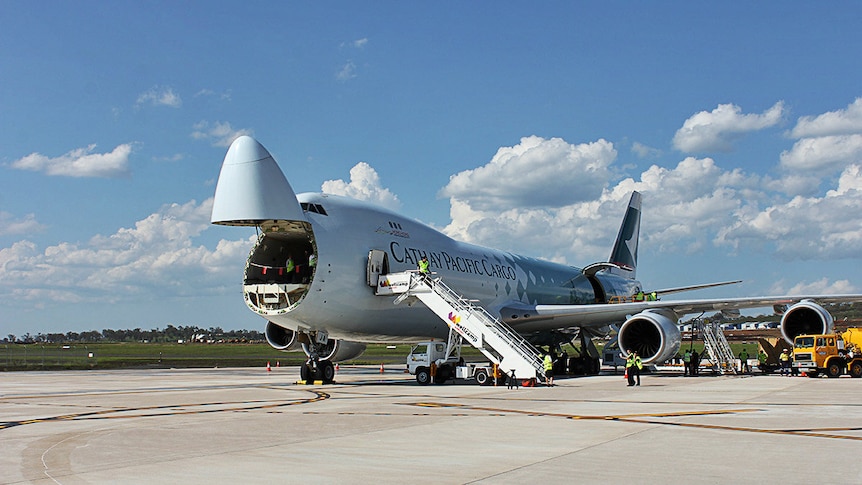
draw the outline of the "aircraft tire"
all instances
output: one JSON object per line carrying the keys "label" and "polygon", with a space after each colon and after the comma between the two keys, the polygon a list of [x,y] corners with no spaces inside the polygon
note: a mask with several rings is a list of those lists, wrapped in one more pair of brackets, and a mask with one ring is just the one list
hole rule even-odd
{"label": "aircraft tire", "polygon": [[332,362],[328,360],[324,360],[319,363],[319,372],[324,383],[330,383],[334,381],[335,375],[335,370],[334,366]]}
{"label": "aircraft tire", "polygon": [[422,367],[416,370],[416,380],[418,384],[423,385],[428,385],[431,381],[431,377],[430,370],[426,368]]}
{"label": "aircraft tire", "polygon": [[312,368],[307,362],[300,367],[300,375],[301,379],[307,383],[313,381],[315,377],[315,373]]}

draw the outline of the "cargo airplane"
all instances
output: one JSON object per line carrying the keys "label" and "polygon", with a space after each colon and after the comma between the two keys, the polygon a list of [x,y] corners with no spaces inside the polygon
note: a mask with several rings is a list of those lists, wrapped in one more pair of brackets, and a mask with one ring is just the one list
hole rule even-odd
{"label": "cargo airplane", "polygon": [[618,328],[617,339],[623,355],[636,350],[646,364],[659,363],[677,355],[682,339],[676,322],[686,314],[771,306],[782,310],[781,333],[788,342],[801,333],[830,333],[834,319],[821,304],[862,301],[862,295],[810,295],[708,299],[663,300],[662,295],[726,284],[720,283],[665,289],[645,289],[636,278],[637,255],[641,210],[641,194],[633,192],[609,260],[579,268],[457,241],[422,223],[371,203],[324,193],[296,194],[270,153],[255,139],[242,135],[231,144],[223,161],[215,193],[211,220],[213,224],[257,227],[259,236],[247,259],[242,282],[246,306],[266,320],[265,338],[276,350],[303,350],[313,365],[302,366],[303,377],[331,381],[334,375],[333,363],[358,357],[369,343],[403,343],[448,338],[449,326],[422,304],[394,305],[392,296],[379,296],[375,290],[382,275],[413,270],[425,255],[435,276],[460,294],[482,305],[489,312],[534,344],[554,346],[579,338],[588,360],[588,373],[598,373],[599,359],[589,338]]}

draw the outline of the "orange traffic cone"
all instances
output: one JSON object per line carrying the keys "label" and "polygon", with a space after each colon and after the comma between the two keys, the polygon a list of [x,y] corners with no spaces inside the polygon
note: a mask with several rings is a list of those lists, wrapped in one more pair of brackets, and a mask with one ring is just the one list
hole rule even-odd
{"label": "orange traffic cone", "polygon": [[384,373],[384,365],[385,364],[381,363],[380,368],[380,372],[381,374]]}
{"label": "orange traffic cone", "polygon": [[271,372],[271,368],[270,363],[268,360],[266,367],[267,372]]}
{"label": "orange traffic cone", "polygon": [[278,369],[280,366],[280,361],[277,361],[276,366]]}
{"label": "orange traffic cone", "polygon": [[337,373],[340,369],[339,365],[337,362],[335,366],[335,370]]}

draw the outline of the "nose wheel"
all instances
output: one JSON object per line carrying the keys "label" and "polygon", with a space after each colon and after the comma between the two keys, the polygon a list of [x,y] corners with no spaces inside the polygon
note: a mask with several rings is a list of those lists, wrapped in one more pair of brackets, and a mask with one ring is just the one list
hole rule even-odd
{"label": "nose wheel", "polygon": [[319,361],[309,360],[300,367],[300,378],[307,383],[312,383],[315,381],[319,380],[326,384],[334,382],[335,374],[334,364],[328,360]]}

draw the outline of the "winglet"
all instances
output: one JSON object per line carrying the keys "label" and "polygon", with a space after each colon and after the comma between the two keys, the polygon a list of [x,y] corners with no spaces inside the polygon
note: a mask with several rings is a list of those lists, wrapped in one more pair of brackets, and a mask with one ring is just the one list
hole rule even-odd
{"label": "winglet", "polygon": [[609,262],[617,266],[609,269],[609,272],[632,279],[636,278],[637,255],[641,214],[641,203],[642,197],[640,193],[635,190],[632,194],[615,243],[609,258]]}

